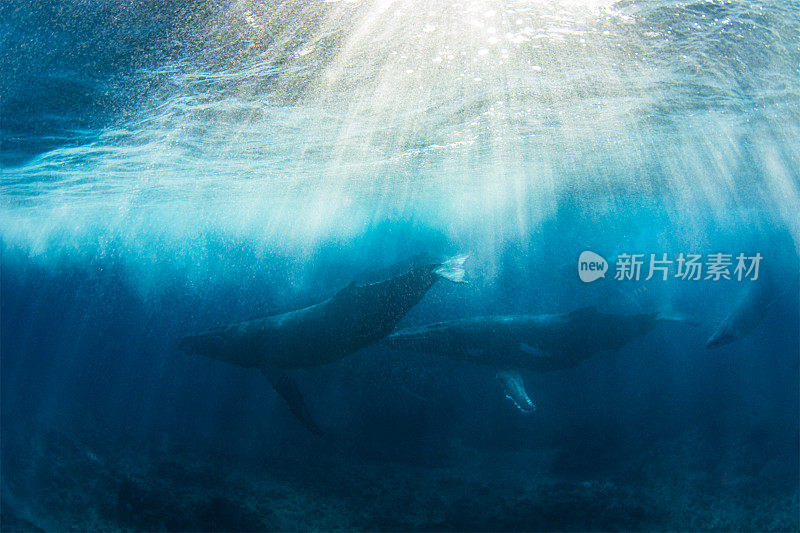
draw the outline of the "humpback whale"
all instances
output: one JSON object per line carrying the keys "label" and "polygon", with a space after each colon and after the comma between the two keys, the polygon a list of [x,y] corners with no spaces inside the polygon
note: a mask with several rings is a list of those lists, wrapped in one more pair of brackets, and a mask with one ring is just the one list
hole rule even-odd
{"label": "humpback whale", "polygon": [[600,313],[594,307],[588,307],[564,314],[489,316],[448,321],[400,330],[388,336],[384,341],[390,348],[430,353],[494,367],[499,370],[497,376],[503,384],[507,395],[521,411],[532,412],[535,408],[526,391],[518,370],[522,369],[540,372],[569,368],[599,352],[618,350],[633,339],[645,335],[663,321],[691,322],[688,318],[678,315],[668,315],[659,312],[630,315]]}
{"label": "humpback whale", "polygon": [[312,417],[297,386],[287,374],[287,370],[323,365],[339,360],[383,339],[440,278],[464,284],[466,256],[458,256],[442,263],[434,263],[412,268],[403,274],[377,283],[363,284],[352,283],[331,297],[313,305],[284,313],[266,316],[221,327],[183,338],[178,347],[182,352],[204,356],[242,367],[259,369],[268,379],[272,386],[287,403],[290,409],[310,431],[319,434],[321,430]]}
{"label": "humpback whale", "polygon": [[758,326],[770,307],[774,304],[778,297],[778,293],[771,278],[764,273],[762,279],[749,282],[749,286],[741,292],[733,307],[708,340],[706,344],[707,348],[717,348],[733,342],[750,332]]}

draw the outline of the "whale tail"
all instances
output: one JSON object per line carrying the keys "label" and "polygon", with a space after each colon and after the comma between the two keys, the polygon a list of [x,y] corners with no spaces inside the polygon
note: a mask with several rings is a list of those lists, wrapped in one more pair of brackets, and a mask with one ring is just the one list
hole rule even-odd
{"label": "whale tail", "polygon": [[446,280],[456,283],[466,284],[466,273],[464,265],[469,255],[458,255],[438,265],[433,271],[433,273]]}

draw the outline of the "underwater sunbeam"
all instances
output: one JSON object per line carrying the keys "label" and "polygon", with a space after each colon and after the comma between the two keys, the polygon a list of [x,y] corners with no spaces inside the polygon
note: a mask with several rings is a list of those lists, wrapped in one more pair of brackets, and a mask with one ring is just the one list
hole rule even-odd
{"label": "underwater sunbeam", "polygon": [[0,11],[0,531],[617,531],[799,531],[800,480],[800,208],[800,0],[2,0]]}

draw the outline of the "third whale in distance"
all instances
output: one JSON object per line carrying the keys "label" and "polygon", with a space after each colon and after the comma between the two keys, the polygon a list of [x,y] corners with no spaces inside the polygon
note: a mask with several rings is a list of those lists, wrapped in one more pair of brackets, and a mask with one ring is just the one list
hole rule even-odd
{"label": "third whale in distance", "polygon": [[707,348],[717,348],[734,342],[751,332],[761,323],[764,317],[777,300],[780,294],[771,278],[765,272],[761,279],[745,282],[748,284],[740,294],[732,306],[729,312],[715,330],[706,343]]}

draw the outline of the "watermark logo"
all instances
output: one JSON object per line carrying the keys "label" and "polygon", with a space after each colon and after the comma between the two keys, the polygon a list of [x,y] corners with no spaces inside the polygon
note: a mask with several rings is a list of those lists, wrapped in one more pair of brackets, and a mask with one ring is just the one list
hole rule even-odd
{"label": "watermark logo", "polygon": [[588,250],[582,252],[579,257],[578,264],[578,273],[582,282],[589,283],[604,277],[608,269],[608,263],[603,257],[596,253]]}
{"label": "watermark logo", "polygon": [[[616,257],[613,279],[617,281],[648,281],[654,278],[665,281],[671,278],[688,281],[750,280],[755,282],[759,277],[759,271],[763,256],[759,253],[748,255],[741,253],[737,255],[719,252],[705,255],[692,253],[680,253],[673,257],[666,254],[637,254],[621,253]],[[580,254],[578,265],[578,273],[581,281],[588,283],[605,277],[609,265],[602,256],[590,251],[585,251]]]}

